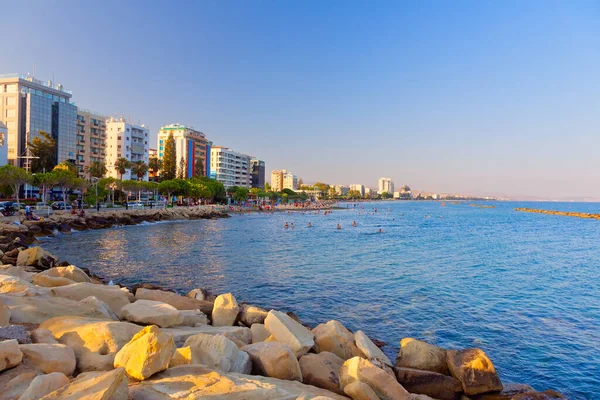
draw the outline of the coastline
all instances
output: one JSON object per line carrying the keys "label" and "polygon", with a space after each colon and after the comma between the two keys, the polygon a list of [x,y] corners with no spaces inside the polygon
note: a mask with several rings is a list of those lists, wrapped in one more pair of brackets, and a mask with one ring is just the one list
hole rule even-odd
{"label": "coastline", "polygon": [[[398,358],[402,361],[394,363],[386,357],[373,342],[363,334],[349,332],[335,320],[315,327],[311,330],[314,342],[313,349],[318,354],[332,341],[333,350],[341,345],[359,349],[362,353],[352,350],[351,354],[360,354],[358,364],[351,367],[364,368],[373,373],[380,374],[380,370],[394,377],[396,381],[392,382],[383,375],[378,375],[384,380],[388,389],[403,393],[396,385],[408,390],[412,393],[427,392],[422,394],[437,394],[436,398],[456,398],[461,395],[466,399],[489,399],[564,398],[554,392],[547,392],[548,397],[514,397],[533,393],[533,389],[527,385],[504,384],[504,395],[497,390],[501,385],[491,361],[483,351],[476,349],[448,350],[439,348],[423,342],[407,338],[406,345],[402,345]],[[66,232],[67,226],[77,230],[77,225],[85,224],[90,230],[119,225],[130,225],[146,221],[173,220],[182,219],[186,215],[191,219],[228,217],[224,212],[204,209],[185,213],[165,213],[159,217],[151,215],[165,210],[129,211],[124,217],[102,215],[107,222],[105,225],[98,215],[97,218],[87,217],[83,221],[78,217],[62,214],[56,214],[60,217],[43,221],[29,221],[21,226],[0,224],[0,244],[5,250],[2,258],[3,264],[19,265],[19,254],[36,241],[36,237],[43,233],[56,230]],[[263,325],[270,311],[242,303],[232,324],[248,329],[255,324]],[[461,373],[468,360],[482,360],[491,367],[479,372],[483,374],[485,382],[478,382],[486,387],[476,395],[464,380],[469,380]],[[20,268],[29,268],[28,273],[42,274],[58,265],[58,259],[52,262],[53,256],[46,254],[29,265],[17,267],[19,274],[26,272]],[[214,313],[217,306],[216,298],[205,290],[198,289],[192,298],[212,303],[212,306],[198,303],[203,313],[214,321]],[[157,291],[156,296],[166,303],[167,292],[156,286],[141,285],[127,290],[129,300],[138,300],[138,289]],[[432,371],[421,365],[419,359],[423,357],[431,357],[432,351],[435,356],[427,362],[435,364],[438,371]],[[255,309],[254,313],[259,315],[258,319],[244,321],[243,307]],[[310,358],[311,353],[298,357],[301,364],[302,359]],[[454,372],[449,371],[450,358],[453,362]],[[319,337],[323,337],[321,349],[317,343]],[[471,390],[471,398],[463,395]],[[191,292],[186,296],[175,295],[184,298],[190,298]],[[68,284],[63,286],[77,285],[76,283],[63,282]],[[483,394],[497,397],[477,397]],[[356,357],[346,359],[344,365]],[[395,398],[420,398],[419,397],[392,397]],[[367,360],[369,366],[360,360]],[[177,369],[169,367],[168,372]],[[296,316],[290,317],[299,322]],[[340,395],[347,394],[344,390]],[[311,386],[319,387],[317,383]],[[246,343],[251,346],[255,343]],[[234,297],[233,303],[237,303]]]}

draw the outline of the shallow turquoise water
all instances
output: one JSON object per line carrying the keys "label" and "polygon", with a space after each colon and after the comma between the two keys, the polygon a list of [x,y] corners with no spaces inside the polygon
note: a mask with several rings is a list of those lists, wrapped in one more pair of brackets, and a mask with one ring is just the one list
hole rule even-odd
{"label": "shallow turquoise water", "polygon": [[[313,325],[336,318],[353,330],[362,329],[372,337],[387,342],[386,353],[395,359],[401,337],[414,337],[448,348],[480,347],[490,356],[504,382],[528,383],[540,390],[549,388],[559,390],[574,399],[593,399],[600,390],[600,221],[512,211],[516,207],[525,207],[600,213],[600,203],[494,203],[495,209],[482,209],[464,204],[443,206],[436,202],[384,202],[364,204],[366,211],[378,207],[377,215],[356,210],[335,211],[329,216],[295,213],[235,215],[231,219],[161,223],[78,233],[56,237],[44,246],[64,259],[122,283],[150,282],[184,292],[196,287],[207,287],[217,292],[233,291],[238,300],[297,313],[305,322]],[[285,221],[294,222],[295,229],[283,229]],[[354,219],[359,227],[350,227]],[[335,229],[338,222],[343,230]]]}

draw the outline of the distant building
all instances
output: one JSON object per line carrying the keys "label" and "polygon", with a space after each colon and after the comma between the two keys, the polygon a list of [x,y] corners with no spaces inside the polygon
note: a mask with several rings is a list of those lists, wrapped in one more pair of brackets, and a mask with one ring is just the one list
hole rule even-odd
{"label": "distant building", "polygon": [[158,158],[158,153],[157,149],[152,149],[150,148],[148,153],[149,155],[149,159],[152,158]]}
{"label": "distant building", "polygon": [[60,85],[56,85],[51,81],[42,81],[28,75],[12,74],[0,75],[0,121],[6,125],[7,131],[8,163],[19,166],[23,166],[23,161],[18,158],[25,153],[27,136],[32,140],[42,131],[48,133],[57,141],[57,163],[69,161],[76,165],[76,124],[77,108],[71,101],[72,93]]}
{"label": "distant building", "polygon": [[365,189],[364,185],[360,184],[354,184],[350,185],[350,190],[354,191],[358,191],[361,195],[361,197],[364,197],[365,195]]}
{"label": "distant building", "polygon": [[77,112],[77,120],[76,124],[77,132],[77,141],[76,146],[77,150],[76,159],[76,165],[79,177],[85,177],[85,171],[92,161],[105,162],[106,156],[106,123],[107,117],[101,114],[86,110],[80,108]]}
{"label": "distant building", "polygon": [[336,195],[346,195],[350,189],[350,187],[345,185],[335,185],[334,188]]}
{"label": "distant building", "polygon": [[273,170],[271,174],[271,187],[273,191],[280,191],[284,189],[297,190],[298,188],[298,177],[284,169],[282,170]]}
{"label": "distant building", "polygon": [[264,189],[265,183],[265,162],[256,158],[252,158],[250,161],[251,165],[251,177],[252,181],[251,184],[252,188]]}
{"label": "distant building", "polygon": [[170,125],[162,126],[158,134],[158,158],[162,160],[164,153],[164,147],[170,133],[172,133],[175,141],[176,157],[178,170],[182,158],[184,159],[185,165],[185,177],[189,178],[194,176],[194,172],[197,164],[201,162],[203,166],[203,176],[210,176],[210,158],[212,142],[207,139],[205,134],[190,127],[176,123]]}
{"label": "distant building", "polygon": [[5,124],[1,122],[0,123],[0,166],[6,165],[8,162],[8,156],[7,139],[8,131]]}
{"label": "distant building", "polygon": [[403,185],[400,190],[401,191],[395,191],[394,194],[394,199],[396,199],[409,200],[413,198],[411,190],[409,186],[405,185]]}
{"label": "distant building", "polygon": [[233,186],[237,186],[251,188],[252,179],[251,176],[250,156],[233,151],[232,149],[220,146],[211,146],[210,165],[210,177],[222,183],[226,189]]}
{"label": "distant building", "polygon": [[[148,164],[149,144],[148,146],[149,134],[149,130],[143,125],[138,125],[127,122],[122,118],[118,119],[112,118],[106,121],[106,165],[108,172],[108,176],[119,178],[120,176],[114,166],[116,161],[122,157],[133,163],[139,161]],[[137,179],[137,177],[131,174],[131,170],[127,169],[122,180]],[[143,180],[148,180],[147,172]]]}
{"label": "distant building", "polygon": [[381,177],[378,181],[378,193],[381,194],[386,193],[393,194],[394,192],[394,183],[390,178]]}

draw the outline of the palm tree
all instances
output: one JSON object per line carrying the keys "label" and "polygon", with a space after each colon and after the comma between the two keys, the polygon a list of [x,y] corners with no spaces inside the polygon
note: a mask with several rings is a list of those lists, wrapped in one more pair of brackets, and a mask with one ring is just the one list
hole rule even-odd
{"label": "palm tree", "polygon": [[117,160],[116,161],[114,165],[115,170],[120,174],[120,179],[123,180],[123,176],[125,173],[127,169],[131,168],[131,162],[125,158],[122,157]]}
{"label": "palm tree", "polygon": [[134,173],[137,177],[139,182],[140,181],[141,181],[145,175],[148,170],[148,166],[144,162],[140,160],[133,163],[131,166],[132,173]]}
{"label": "palm tree", "polygon": [[162,166],[162,160],[156,157],[151,157],[148,164],[148,168],[151,173],[153,177],[156,177],[159,171],[161,170]]}
{"label": "palm tree", "polygon": [[104,163],[100,161],[92,161],[89,166],[85,166],[85,171],[91,179],[93,177],[98,178],[102,178],[107,173],[107,169]]}

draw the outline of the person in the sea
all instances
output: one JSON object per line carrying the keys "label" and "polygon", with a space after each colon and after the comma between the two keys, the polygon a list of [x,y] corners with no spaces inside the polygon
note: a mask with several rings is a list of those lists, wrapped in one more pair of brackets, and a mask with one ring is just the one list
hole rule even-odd
{"label": "person in the sea", "polygon": [[353,221],[352,225],[353,227],[357,227],[357,225],[356,221]]}
{"label": "person in the sea", "polygon": [[337,225],[337,229],[342,229],[341,225],[338,223]]}
{"label": "person in the sea", "polygon": [[292,221],[291,226],[292,230],[294,228],[294,224]]}
{"label": "person in the sea", "polygon": [[378,233],[383,233],[383,229],[382,231],[381,227],[378,231]]}
{"label": "person in the sea", "polygon": [[287,222],[285,222],[284,227],[284,228],[288,229],[286,228],[289,228],[289,226]]}
{"label": "person in the sea", "polygon": [[312,223],[310,222],[308,222],[308,227],[312,227]]}

